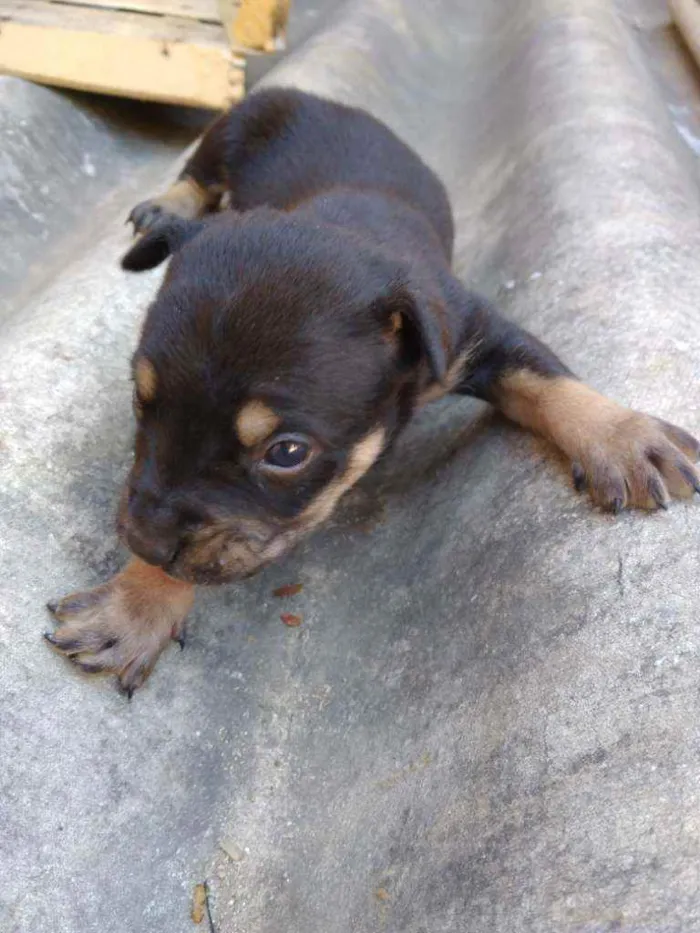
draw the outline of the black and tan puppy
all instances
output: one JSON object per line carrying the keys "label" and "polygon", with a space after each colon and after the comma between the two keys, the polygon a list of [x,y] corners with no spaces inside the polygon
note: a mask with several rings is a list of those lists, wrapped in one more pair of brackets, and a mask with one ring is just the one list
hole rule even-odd
{"label": "black and tan puppy", "polygon": [[[340,499],[373,465],[420,406],[451,391],[489,400],[514,421],[545,436],[571,460],[575,487],[587,487],[594,500],[606,509],[666,507],[669,498],[699,491],[698,443],[683,430],[616,404],[577,380],[546,346],[502,316],[454,277],[450,269],[453,234],[451,210],[443,186],[415,154],[369,114],[291,90],[270,89],[254,94],[211,126],[177,183],[163,196],[135,207],[131,217],[141,236],[122,261],[126,270],[148,270],[172,255],[163,284],[149,310],[133,363],[137,423],[134,465],[126,486],[119,518],[120,534],[135,557],[122,573],[96,590],[68,597],[51,607],[62,626],[47,639],[87,671],[114,671],[129,694],[144,681],[169,639],[180,637],[196,584],[219,584],[244,578],[282,556],[329,517]],[[229,206],[215,212],[225,194]]]}

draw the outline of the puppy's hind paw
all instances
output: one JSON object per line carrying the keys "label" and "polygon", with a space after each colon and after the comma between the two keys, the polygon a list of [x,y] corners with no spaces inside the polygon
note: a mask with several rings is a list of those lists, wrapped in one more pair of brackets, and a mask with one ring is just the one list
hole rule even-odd
{"label": "puppy's hind paw", "polygon": [[132,224],[134,229],[134,235],[144,234],[150,230],[166,213],[157,199],[151,199],[138,203],[131,211],[126,222]]}

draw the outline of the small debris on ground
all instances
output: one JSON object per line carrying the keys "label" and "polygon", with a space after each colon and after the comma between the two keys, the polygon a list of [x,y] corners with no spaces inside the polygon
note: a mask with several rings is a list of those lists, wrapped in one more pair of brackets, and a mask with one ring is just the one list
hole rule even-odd
{"label": "small debris on ground", "polygon": [[282,622],[289,627],[299,627],[303,621],[302,616],[295,614],[286,612],[282,613],[280,617]]}
{"label": "small debris on ground", "polygon": [[201,924],[206,914],[207,894],[207,887],[205,883],[200,883],[195,886],[192,900],[191,919],[196,924]]}
{"label": "small debris on ground", "polygon": [[390,895],[386,888],[382,887],[378,887],[375,891],[374,894],[377,900],[384,902],[388,901],[390,899]]}
{"label": "small debris on ground", "polygon": [[209,933],[216,933],[211,913],[209,901],[209,888],[206,881],[196,885],[194,889],[192,901],[191,916],[192,921],[196,924],[201,924],[206,917],[208,924]]}
{"label": "small debris on ground", "polygon": [[279,587],[273,590],[272,595],[277,598],[288,598],[297,595],[303,590],[303,583],[295,583],[293,584],[287,584]]}
{"label": "small debris on ground", "polygon": [[245,857],[245,853],[243,849],[235,843],[232,839],[225,837],[219,842],[219,846],[226,855],[234,862],[241,862]]}

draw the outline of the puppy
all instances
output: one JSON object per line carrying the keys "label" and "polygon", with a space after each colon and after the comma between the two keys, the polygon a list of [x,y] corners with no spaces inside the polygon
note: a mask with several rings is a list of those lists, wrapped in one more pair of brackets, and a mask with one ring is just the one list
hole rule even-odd
{"label": "puppy", "polygon": [[485,399],[517,423],[544,436],[572,462],[574,484],[605,509],[667,507],[670,498],[700,492],[699,443],[682,429],[623,407],[580,382],[549,349],[464,286],[450,271],[454,221],[444,187],[418,156],[368,113],[293,90],[269,89],[255,93],[211,126],[177,182],[161,197],[137,205],[130,216],[140,236],[121,262],[127,271],[147,270],[172,257],[159,292],[149,309],[134,360],[135,460],[123,494],[118,523],[120,536],[134,556],[124,571],[97,589],[67,597],[49,607],[62,625],[46,639],[86,671],[114,671],[128,696],[143,683],[170,638],[180,639],[195,587],[244,579],[280,558],[327,519],[343,496],[385,452],[419,407],[450,392]]}

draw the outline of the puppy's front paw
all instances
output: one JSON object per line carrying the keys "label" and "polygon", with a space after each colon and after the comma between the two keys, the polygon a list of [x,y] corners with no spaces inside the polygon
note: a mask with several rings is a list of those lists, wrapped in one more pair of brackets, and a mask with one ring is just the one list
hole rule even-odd
{"label": "puppy's front paw", "polygon": [[689,497],[700,490],[700,472],[694,464],[700,456],[700,443],[684,430],[659,419],[612,404],[607,411],[607,417],[583,442],[578,456],[573,465],[574,486],[579,490],[588,489],[594,501],[606,509],[617,512],[626,507],[646,509],[667,508],[671,497]]}
{"label": "puppy's front paw", "polygon": [[172,579],[156,568],[133,559],[125,570],[108,582],[89,591],[73,594],[47,606],[60,625],[55,632],[45,634],[46,640],[86,673],[117,673],[119,688],[129,697],[145,682],[161,653],[172,638],[184,645],[184,622],[193,602],[193,587]]}

